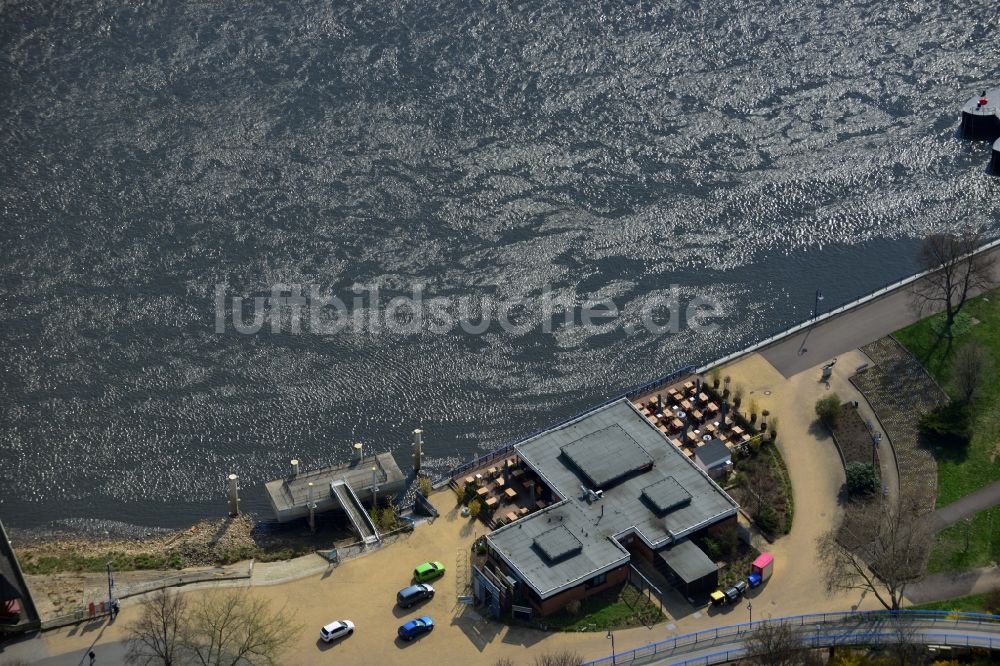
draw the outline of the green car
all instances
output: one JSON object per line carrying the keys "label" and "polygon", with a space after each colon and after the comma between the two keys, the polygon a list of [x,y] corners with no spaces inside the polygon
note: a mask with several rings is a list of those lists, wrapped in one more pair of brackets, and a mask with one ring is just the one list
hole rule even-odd
{"label": "green car", "polygon": [[426,562],[419,565],[414,569],[413,578],[418,582],[424,582],[435,579],[444,574],[445,570],[445,566],[438,560],[433,562]]}

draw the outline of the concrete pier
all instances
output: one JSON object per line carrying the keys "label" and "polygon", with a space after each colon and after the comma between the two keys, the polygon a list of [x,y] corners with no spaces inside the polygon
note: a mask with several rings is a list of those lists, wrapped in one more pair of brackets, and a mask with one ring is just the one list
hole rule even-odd
{"label": "concrete pier", "polygon": [[[281,523],[310,515],[310,504],[314,505],[313,515],[326,511],[337,509],[349,512],[337,499],[331,489],[331,484],[337,481],[343,481],[358,500],[367,502],[373,498],[373,475],[380,493],[390,497],[404,490],[406,478],[391,454],[384,453],[379,455],[356,458],[349,462],[309,471],[301,471],[288,477],[267,482],[265,489],[276,519]],[[312,488],[312,497],[310,497],[310,484]]]}

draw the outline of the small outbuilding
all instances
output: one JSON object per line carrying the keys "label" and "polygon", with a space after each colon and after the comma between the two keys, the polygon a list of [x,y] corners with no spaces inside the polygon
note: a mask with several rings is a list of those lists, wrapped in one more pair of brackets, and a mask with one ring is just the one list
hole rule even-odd
{"label": "small outbuilding", "polygon": [[698,597],[709,593],[718,586],[718,567],[699,547],[689,540],[685,540],[657,552],[656,555],[666,567],[668,573],[667,578],[688,598]]}
{"label": "small outbuilding", "polygon": [[717,439],[713,439],[696,450],[694,456],[695,463],[714,478],[718,478],[728,469],[731,464],[731,452],[721,440]]}

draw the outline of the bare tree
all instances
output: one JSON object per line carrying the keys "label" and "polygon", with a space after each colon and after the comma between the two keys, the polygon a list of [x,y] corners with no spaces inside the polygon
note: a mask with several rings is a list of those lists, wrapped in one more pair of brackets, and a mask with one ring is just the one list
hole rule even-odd
{"label": "bare tree", "polygon": [[801,635],[792,626],[778,622],[763,622],[753,629],[744,640],[745,656],[739,663],[751,666],[803,666],[820,663],[809,650]]}
{"label": "bare tree", "polygon": [[892,507],[887,504],[880,511],[877,504],[866,502],[849,504],[841,527],[833,529],[821,536],[818,541],[821,570],[827,590],[859,590],[872,593],[886,609],[896,610],[900,608],[906,586],[923,575],[928,543],[932,537],[928,513],[919,509],[915,499],[900,498],[900,506]]}
{"label": "bare tree", "polygon": [[218,594],[205,595],[191,609],[189,621],[185,623],[184,643],[194,662],[203,666],[233,666],[237,664],[276,665],[282,650],[296,631],[290,626],[283,608],[274,613],[265,599],[253,596],[245,590],[232,590]]}
{"label": "bare tree", "polygon": [[181,643],[182,629],[187,605],[183,596],[177,593],[161,589],[142,602],[140,617],[127,626],[128,637],[127,642],[126,663],[144,666],[171,666],[181,663],[179,656],[182,649]]}
{"label": "bare tree", "polygon": [[927,648],[917,639],[916,631],[906,618],[898,617],[892,621],[891,633],[893,638],[886,650],[890,659],[890,663],[895,663],[901,666],[921,666],[930,662]]}
{"label": "bare tree", "polygon": [[971,254],[983,241],[978,233],[966,230],[958,234],[933,234],[926,237],[920,246],[919,261],[924,269],[932,272],[915,283],[913,292],[916,304],[922,314],[926,309],[943,310],[945,314],[944,332],[950,339],[952,326],[958,313],[974,290],[985,290],[992,284],[994,259],[986,253]]}
{"label": "bare tree", "polygon": [[952,369],[955,385],[966,402],[971,401],[975,396],[982,383],[983,378],[991,374],[993,369],[993,358],[988,350],[975,342],[971,342],[959,348],[955,353],[952,363]]}

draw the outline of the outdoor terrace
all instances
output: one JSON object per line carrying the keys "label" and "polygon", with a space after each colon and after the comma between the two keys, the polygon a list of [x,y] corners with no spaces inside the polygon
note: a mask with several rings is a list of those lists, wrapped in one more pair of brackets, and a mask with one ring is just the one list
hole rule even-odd
{"label": "outdoor terrace", "polygon": [[710,395],[710,389],[699,381],[688,379],[637,398],[634,403],[646,419],[658,429],[689,459],[693,459],[697,449],[706,445],[714,439],[719,439],[730,451],[747,446],[753,436],[734,420],[732,415],[736,410],[728,401]]}
{"label": "outdoor terrace", "polygon": [[483,508],[479,516],[492,528],[496,528],[543,509],[558,500],[532,470],[526,467],[514,454],[505,458],[491,461],[478,468],[470,469],[463,475],[453,479],[453,483],[457,489],[472,487]]}

